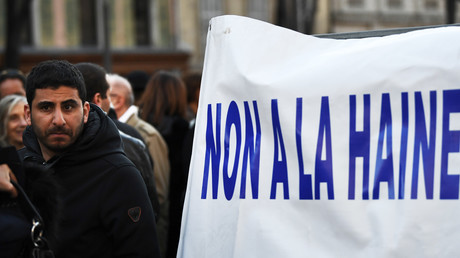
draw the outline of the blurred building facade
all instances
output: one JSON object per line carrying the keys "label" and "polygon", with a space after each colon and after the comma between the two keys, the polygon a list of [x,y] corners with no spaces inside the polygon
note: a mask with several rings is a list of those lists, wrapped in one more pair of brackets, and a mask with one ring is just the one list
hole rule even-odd
{"label": "blurred building facade", "polygon": [[[209,21],[212,17],[228,14],[247,16],[309,34],[318,34],[357,31],[445,24],[448,1],[458,6],[457,0],[0,0],[0,50],[13,49],[19,45],[21,55],[19,61],[21,68],[26,71],[34,64],[42,59],[65,58],[72,62],[89,61],[102,64],[111,71],[123,74],[135,69],[150,72],[161,68],[181,71],[190,69],[199,71],[202,67]],[[15,44],[8,40],[10,33],[19,33],[20,42]],[[16,18],[14,25],[23,24],[21,29],[11,29],[11,21],[7,19],[13,14]],[[0,56],[2,63],[6,61],[6,54]],[[459,7],[455,15],[460,18]]]}
{"label": "blurred building facade", "polygon": [[331,27],[332,32],[346,32],[385,29],[403,27],[413,27],[420,26],[437,25],[446,23],[446,0],[348,0],[346,1],[334,1],[331,7],[332,15],[331,17],[333,26]]}
{"label": "blurred building facade", "polygon": [[[181,18],[179,22],[181,28],[180,32],[181,42],[194,53],[191,59],[192,67],[201,67],[204,53],[207,30],[209,19],[215,16],[226,14],[233,14],[246,16],[254,18],[309,34],[319,34],[348,32],[434,25],[446,24],[446,20],[448,1],[457,6],[460,2],[455,0],[189,0],[180,2]],[[460,8],[456,8],[456,17],[460,17]]]}

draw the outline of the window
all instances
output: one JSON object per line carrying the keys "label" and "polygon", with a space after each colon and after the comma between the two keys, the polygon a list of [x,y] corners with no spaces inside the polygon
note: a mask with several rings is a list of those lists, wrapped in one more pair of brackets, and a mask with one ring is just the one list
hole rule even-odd
{"label": "window", "polygon": [[80,9],[79,10],[78,0],[39,0],[39,9],[35,13],[39,22],[36,28],[40,31],[34,35],[38,36],[35,41],[38,46],[47,48],[50,47],[57,47],[61,48],[68,47],[74,47],[80,45],[80,32],[79,19],[78,17]]}
{"label": "window", "polygon": [[135,40],[134,13],[132,0],[111,0],[109,9],[110,17],[109,27],[110,31],[110,40],[112,48],[124,48],[131,47],[135,45]]}
{"label": "window", "polygon": [[153,28],[153,43],[155,47],[164,48],[174,48],[176,43],[175,42],[175,21],[174,23],[175,15],[174,9],[175,7],[173,1],[165,0],[154,0],[152,6],[151,13]]}
{"label": "window", "polygon": [[[23,45],[27,45],[39,48],[61,48],[102,47],[104,43],[105,11],[108,16],[108,25],[111,47],[116,49],[131,48],[142,46],[164,48],[175,48],[175,1],[167,0],[33,0],[24,10],[28,12],[21,14],[21,18],[24,22],[25,28],[21,36]],[[4,47],[6,43],[6,14],[7,0],[0,0],[0,47]],[[26,1],[17,1],[16,3],[21,3]]]}

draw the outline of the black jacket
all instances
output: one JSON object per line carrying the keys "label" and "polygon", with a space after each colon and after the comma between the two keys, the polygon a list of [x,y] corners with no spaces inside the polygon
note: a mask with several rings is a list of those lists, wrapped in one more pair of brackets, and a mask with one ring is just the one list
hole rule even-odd
{"label": "black jacket", "polygon": [[[184,140],[189,129],[189,123],[184,118],[177,116],[164,116],[161,123],[155,126],[163,137],[167,144],[169,151],[169,158],[171,166],[170,179],[170,194],[169,219],[168,244],[166,257],[169,258],[176,257],[180,233],[183,205],[187,182],[187,176],[188,172],[184,163]],[[151,119],[147,120],[152,124],[153,124]]]}
{"label": "black jacket", "polygon": [[26,148],[20,151],[23,161],[36,163],[53,168],[55,177],[62,189],[63,209],[59,232],[59,241],[53,245],[57,257],[159,257],[154,216],[144,183],[138,171],[133,164],[124,154],[120,136],[116,127],[100,108],[92,104],[88,120],[81,135],[69,150],[56,156],[45,162],[42,157],[39,145],[31,127],[26,128],[23,138]]}
{"label": "black jacket", "polygon": [[140,140],[136,138],[129,136],[119,129],[120,135],[122,139],[123,144],[123,148],[126,155],[134,164],[139,171],[143,179],[146,186],[147,190],[154,212],[156,221],[158,221],[160,211],[160,207],[154,177],[153,162],[147,149],[144,143]]}

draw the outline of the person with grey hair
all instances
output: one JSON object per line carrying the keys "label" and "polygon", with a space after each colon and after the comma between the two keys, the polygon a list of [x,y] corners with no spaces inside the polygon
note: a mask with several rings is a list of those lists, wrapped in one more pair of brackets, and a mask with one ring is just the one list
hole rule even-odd
{"label": "person with grey hair", "polygon": [[162,257],[165,257],[167,236],[167,232],[169,227],[169,196],[170,174],[170,165],[168,155],[168,148],[166,143],[161,135],[156,128],[138,117],[137,113],[138,111],[136,106],[134,106],[134,95],[130,84],[128,80],[116,74],[108,74],[106,77],[111,88],[110,93],[111,102],[115,111],[118,120],[132,126],[139,131],[147,146],[150,154],[153,160],[154,168],[154,178],[160,206],[160,215],[157,223],[158,239]]}
{"label": "person with grey hair", "polygon": [[1,124],[0,129],[0,146],[4,147],[9,146],[13,146],[17,149],[24,147],[22,136],[25,129],[27,125],[24,115],[24,105],[28,103],[24,96],[16,95],[8,95],[0,100],[0,120]]}

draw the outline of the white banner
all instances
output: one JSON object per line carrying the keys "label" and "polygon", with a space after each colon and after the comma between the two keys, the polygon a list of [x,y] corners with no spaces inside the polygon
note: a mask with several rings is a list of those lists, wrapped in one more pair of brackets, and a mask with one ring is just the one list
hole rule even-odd
{"label": "white banner", "polygon": [[301,34],[266,23],[239,16],[221,16],[210,21],[201,92],[187,192],[184,208],[178,257],[438,257],[459,257],[460,221],[459,180],[460,172],[460,27],[449,27],[420,30],[403,34],[372,38],[343,40],[323,39]]}

